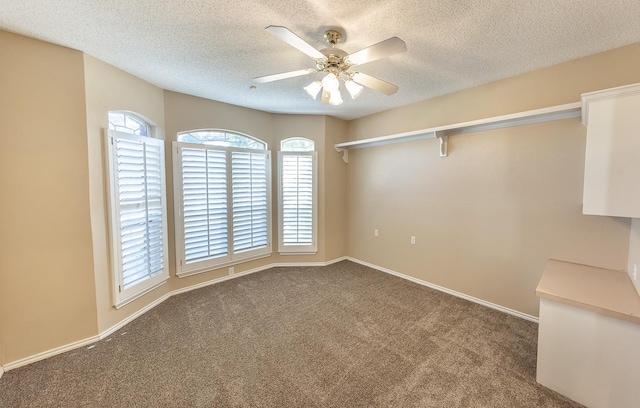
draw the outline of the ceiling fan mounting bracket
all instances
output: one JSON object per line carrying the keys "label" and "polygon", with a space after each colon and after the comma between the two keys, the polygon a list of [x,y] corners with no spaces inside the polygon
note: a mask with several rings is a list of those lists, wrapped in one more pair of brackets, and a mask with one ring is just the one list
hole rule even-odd
{"label": "ceiling fan mounting bracket", "polygon": [[331,46],[332,47],[336,45],[340,40],[342,38],[342,34],[337,31],[333,30],[327,30],[324,35],[324,37]]}

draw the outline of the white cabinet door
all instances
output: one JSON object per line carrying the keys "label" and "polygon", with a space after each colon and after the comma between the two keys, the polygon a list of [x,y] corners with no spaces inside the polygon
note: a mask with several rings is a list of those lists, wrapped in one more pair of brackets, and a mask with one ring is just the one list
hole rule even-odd
{"label": "white cabinet door", "polygon": [[640,85],[634,85],[583,95],[583,110],[584,120],[588,127],[587,136],[583,205],[583,214],[640,218]]}

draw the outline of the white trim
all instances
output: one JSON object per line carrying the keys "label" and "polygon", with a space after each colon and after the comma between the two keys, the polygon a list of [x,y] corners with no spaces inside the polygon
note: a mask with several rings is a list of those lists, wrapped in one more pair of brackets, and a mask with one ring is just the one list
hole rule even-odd
{"label": "white trim", "polygon": [[582,107],[582,123],[586,126],[588,126],[589,109],[591,103],[599,101],[631,96],[640,94],[640,82],[635,84],[633,84],[587,93],[581,95]]}
{"label": "white trim", "polygon": [[0,366],[0,378],[4,371],[8,371],[17,368],[69,351],[91,344],[106,338],[129,323],[173,296],[225,281],[276,267],[289,267],[300,266],[304,267],[327,266],[348,259],[347,257],[341,257],[325,262],[275,263],[240,272],[205,282],[174,290],[165,294],[159,298],[98,335],[94,336],[62,346],[27,357],[4,365],[4,367]]}
{"label": "white trim", "polygon": [[119,309],[128,304],[148,293],[163,285],[168,281],[169,277],[167,275],[162,281],[147,288],[133,295],[122,301],[114,304],[115,309]]}
{"label": "white trim", "polygon": [[240,272],[214,279],[208,281],[193,285],[178,289],[171,292],[171,296],[172,296],[192,291],[198,289],[216,284],[222,282],[240,277],[262,271],[273,267],[273,264],[263,266],[259,267],[249,270]]}
{"label": "white trim", "polygon": [[410,276],[354,258],[350,257],[346,257],[347,260],[387,273],[410,281],[454,296],[460,298],[488,307],[538,324],[538,318],[534,316],[527,314],[508,308],[480,299],[459,292]]}
{"label": "white trim", "polygon": [[91,344],[99,340],[99,336],[93,336],[88,338],[81,340],[62,346],[27,357],[4,365],[4,370],[8,371],[14,369],[63,353],[69,351]]}
{"label": "white trim", "polygon": [[530,124],[577,117],[581,116],[581,110],[582,106],[580,102],[561,105],[498,116],[443,126],[365,139],[341,143],[333,146],[339,151],[384,145],[432,138],[436,138],[436,132],[442,132],[442,135],[455,135]]}
{"label": "white trim", "polygon": [[177,278],[183,278],[202,273],[237,265],[247,262],[269,257],[273,254],[270,252],[266,254],[261,254],[245,258],[238,260],[233,260],[223,263],[210,266],[204,266],[187,272],[179,273],[181,274],[176,273]]}
{"label": "white trim", "polygon": [[309,262],[295,263],[297,262],[289,263],[275,263],[270,267],[318,267],[331,265],[335,263],[341,262],[341,261],[350,259],[346,256],[338,258],[332,260],[324,262]]}

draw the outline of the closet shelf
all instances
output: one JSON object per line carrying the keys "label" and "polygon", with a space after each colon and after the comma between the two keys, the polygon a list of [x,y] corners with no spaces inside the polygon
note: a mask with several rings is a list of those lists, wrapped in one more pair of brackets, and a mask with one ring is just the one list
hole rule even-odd
{"label": "closet shelf", "polygon": [[562,105],[510,114],[454,124],[384,136],[336,144],[335,149],[339,152],[343,152],[343,160],[348,163],[348,150],[426,139],[438,138],[440,142],[440,157],[447,157],[448,136],[531,124],[577,117],[581,117],[581,101]]}

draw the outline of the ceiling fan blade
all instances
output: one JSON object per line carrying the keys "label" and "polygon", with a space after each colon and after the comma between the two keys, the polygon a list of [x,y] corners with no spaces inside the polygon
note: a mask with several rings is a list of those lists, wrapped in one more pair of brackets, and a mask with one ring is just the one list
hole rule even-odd
{"label": "ceiling fan blade", "polygon": [[387,95],[391,95],[394,94],[398,91],[399,87],[395,85],[363,73],[355,72],[352,77],[354,81],[362,85],[383,93]]}
{"label": "ceiling fan blade", "polygon": [[330,92],[323,88],[322,90],[321,101],[322,104],[329,104],[330,96]]}
{"label": "ceiling fan blade", "polygon": [[307,75],[314,72],[318,72],[314,69],[303,69],[305,70],[300,70],[264,76],[253,78],[253,81],[257,83],[265,83],[285,79],[300,76]]}
{"label": "ceiling fan blade", "polygon": [[325,55],[316,49],[285,27],[279,26],[269,26],[265,29],[273,35],[314,59],[326,59]]}
{"label": "ceiling fan blade", "polygon": [[348,62],[353,65],[360,65],[379,59],[393,55],[405,52],[407,51],[406,43],[397,37],[393,37],[363,49],[347,56]]}

